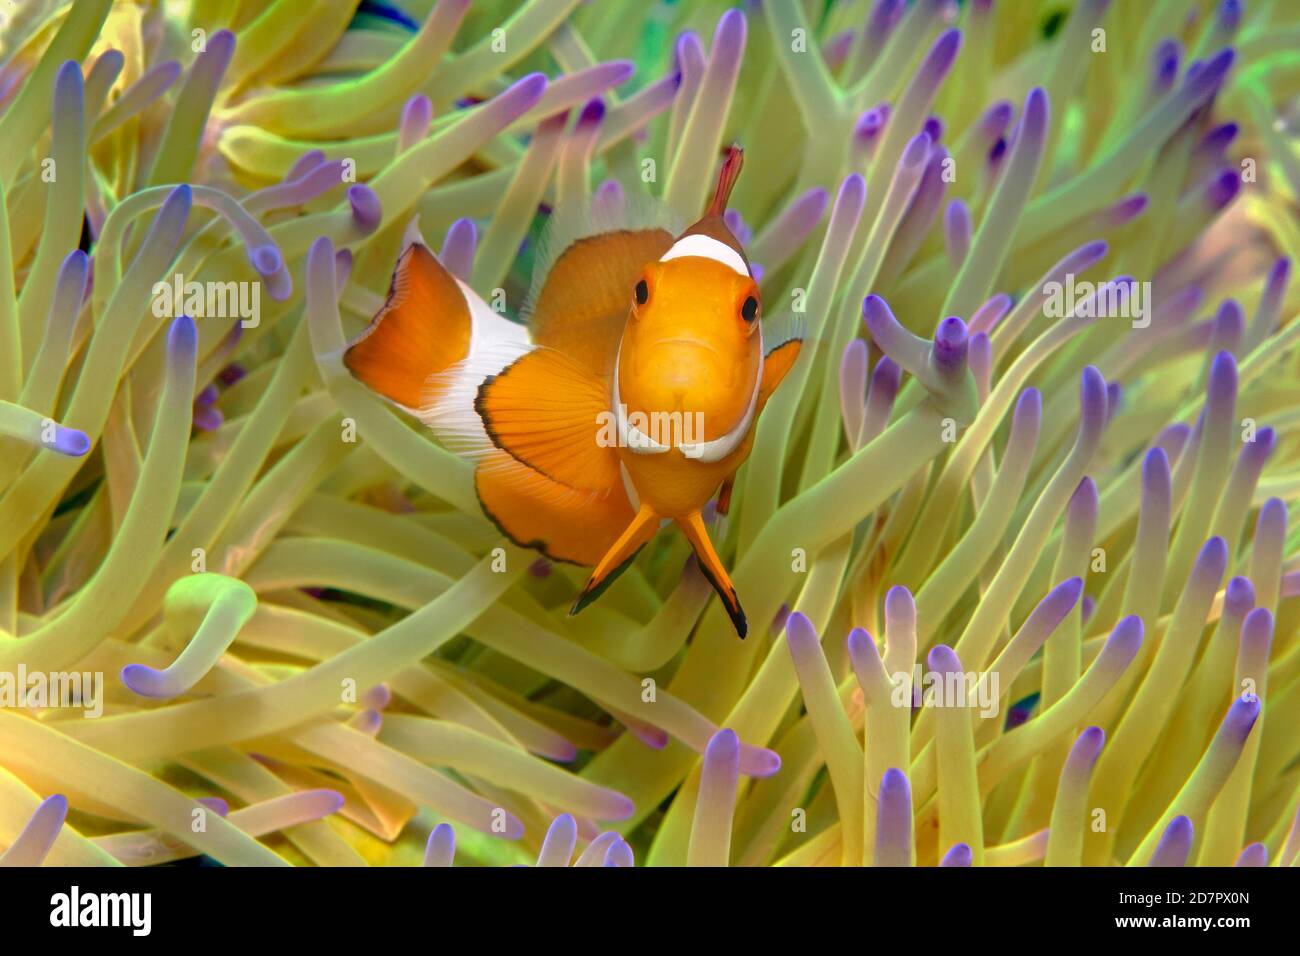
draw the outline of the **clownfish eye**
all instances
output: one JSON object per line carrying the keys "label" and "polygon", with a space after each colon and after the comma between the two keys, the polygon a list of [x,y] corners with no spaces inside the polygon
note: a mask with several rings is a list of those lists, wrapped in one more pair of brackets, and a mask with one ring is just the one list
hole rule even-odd
{"label": "clownfish eye", "polygon": [[648,300],[648,286],[645,280],[641,279],[635,286],[635,300],[638,305],[644,305]]}
{"label": "clownfish eye", "polygon": [[748,296],[742,305],[741,312],[742,317],[748,322],[752,322],[756,318],[758,311],[758,302],[756,298],[752,296]]}

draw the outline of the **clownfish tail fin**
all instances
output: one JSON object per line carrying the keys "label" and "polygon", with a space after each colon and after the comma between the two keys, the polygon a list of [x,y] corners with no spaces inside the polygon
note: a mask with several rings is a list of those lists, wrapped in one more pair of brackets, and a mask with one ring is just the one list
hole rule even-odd
{"label": "clownfish tail fin", "polygon": [[626,568],[642,546],[652,537],[658,528],[659,516],[643,503],[637,514],[599,562],[570,610],[570,616],[575,615],[602,594]]}
{"label": "clownfish tail fin", "polygon": [[747,634],[747,618],[739,602],[736,590],[723,563],[717,554],[709,537],[701,515],[698,511],[677,520],[677,524],[685,534],[695,553],[701,569],[717,593],[739,637],[743,640]]}
{"label": "clownfish tail fin", "polygon": [[713,197],[705,211],[705,215],[722,215],[726,212],[731,193],[740,174],[743,163],[743,150],[740,146],[733,144],[726,150]]}
{"label": "clownfish tail fin", "polygon": [[378,394],[415,413],[426,405],[426,387],[431,378],[466,358],[470,350],[472,323],[470,305],[457,279],[421,241],[408,245],[398,259],[385,302],[364,331],[346,347],[342,361],[352,375]]}

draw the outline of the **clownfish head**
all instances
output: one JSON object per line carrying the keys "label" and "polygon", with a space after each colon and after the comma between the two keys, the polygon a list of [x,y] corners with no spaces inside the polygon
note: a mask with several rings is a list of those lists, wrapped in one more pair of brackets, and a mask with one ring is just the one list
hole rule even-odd
{"label": "clownfish head", "polygon": [[645,265],[630,292],[630,310],[620,349],[617,374],[620,400],[630,411],[700,414],[706,439],[717,439],[743,422],[753,405],[763,361],[760,293],[738,241],[723,220],[727,198],[741,166],[741,150],[732,146],[725,161],[715,196],[703,218],[684,232],[658,261]]}

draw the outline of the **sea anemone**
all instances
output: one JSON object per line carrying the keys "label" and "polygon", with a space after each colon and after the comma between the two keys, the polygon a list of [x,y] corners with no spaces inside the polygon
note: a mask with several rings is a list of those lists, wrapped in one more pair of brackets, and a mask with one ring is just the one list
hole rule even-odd
{"label": "sea anemone", "polygon": [[[756,0],[724,12],[714,3],[363,1],[30,1],[0,14],[0,863],[136,866],[194,858],[230,865],[1293,865],[1300,857],[1300,536],[1287,511],[1300,494],[1300,319],[1290,265],[1300,252],[1296,7],[1253,0],[1039,3],[1034,0]],[[690,218],[703,209],[722,148],[735,141],[747,158],[727,219],[759,273],[768,316],[788,312],[803,329],[804,352],[762,416],[728,516],[712,528],[752,623],[741,642],[679,535],[659,534],[601,599],[575,618],[566,614],[587,573],[509,543],[478,507],[471,466],[347,374],[341,352],[377,310],[409,229],[496,309],[518,319],[546,222],[577,208],[659,201]]]}

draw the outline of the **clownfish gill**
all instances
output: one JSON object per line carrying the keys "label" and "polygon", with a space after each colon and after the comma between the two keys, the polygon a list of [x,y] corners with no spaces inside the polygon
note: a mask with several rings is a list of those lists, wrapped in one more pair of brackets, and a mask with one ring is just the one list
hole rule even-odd
{"label": "clownfish gill", "polygon": [[712,198],[700,218],[675,237],[662,227],[614,228],[575,238],[563,247],[535,286],[527,327],[511,321],[492,309],[416,238],[399,257],[387,299],[365,331],[347,347],[343,363],[365,385],[423,419],[443,443],[475,460],[475,489],[484,512],[510,540],[556,559],[594,568],[569,613],[577,613],[602,593],[668,518],[682,530],[741,638],[748,626],[735,588],[707,533],[702,511],[717,494],[719,514],[727,512],[735,473],[751,452],[758,416],[798,356],[802,341],[793,337],[765,350],[760,291],[742,246],[723,218],[744,159],[740,147],[727,149]]}

